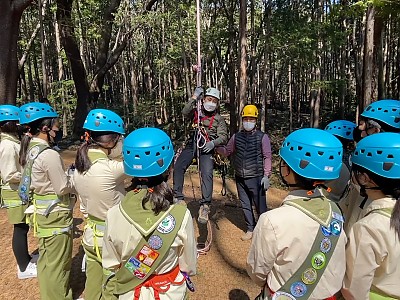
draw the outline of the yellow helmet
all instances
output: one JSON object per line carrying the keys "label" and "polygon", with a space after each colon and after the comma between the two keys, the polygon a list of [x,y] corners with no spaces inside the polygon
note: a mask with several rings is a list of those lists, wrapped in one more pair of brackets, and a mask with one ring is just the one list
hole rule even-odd
{"label": "yellow helmet", "polygon": [[254,105],[246,105],[243,109],[242,114],[242,118],[245,117],[252,117],[257,118],[258,116],[258,110],[256,106]]}

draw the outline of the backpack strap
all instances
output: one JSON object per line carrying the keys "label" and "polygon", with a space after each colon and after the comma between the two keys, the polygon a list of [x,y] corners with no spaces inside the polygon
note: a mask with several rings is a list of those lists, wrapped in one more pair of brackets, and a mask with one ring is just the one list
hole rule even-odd
{"label": "backpack strap", "polygon": [[308,299],[317,285],[329,263],[338,241],[343,227],[343,217],[337,205],[323,196],[313,198],[289,200],[284,203],[297,208],[320,224],[320,227],[314,241],[309,253],[303,263],[298,269],[273,296],[272,299]]}
{"label": "backpack strap", "polygon": [[23,204],[27,204],[29,202],[30,196],[29,198],[30,193],[31,179],[32,167],[35,160],[39,155],[40,153],[49,148],[50,148],[49,145],[41,143],[31,143],[27,155],[27,161],[23,172],[21,181],[18,189],[18,193],[20,197]]}

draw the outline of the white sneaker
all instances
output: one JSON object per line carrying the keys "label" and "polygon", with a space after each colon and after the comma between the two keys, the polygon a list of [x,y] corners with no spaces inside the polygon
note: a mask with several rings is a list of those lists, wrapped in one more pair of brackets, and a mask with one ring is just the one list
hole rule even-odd
{"label": "white sneaker", "polygon": [[17,267],[18,269],[17,276],[18,274],[18,279],[22,279],[33,278],[37,277],[37,267],[35,263],[29,262],[29,263],[25,271],[23,272],[20,271],[19,266]]}

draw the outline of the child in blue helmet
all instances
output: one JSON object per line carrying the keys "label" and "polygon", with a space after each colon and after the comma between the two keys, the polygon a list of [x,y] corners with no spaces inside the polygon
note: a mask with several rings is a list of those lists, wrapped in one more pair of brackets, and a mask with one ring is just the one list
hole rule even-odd
{"label": "child in blue helmet", "polygon": [[85,300],[115,299],[110,289],[101,291],[103,282],[101,274],[103,273],[101,256],[106,214],[109,209],[119,203],[125,195],[124,180],[129,177],[124,173],[122,158],[122,136],[125,132],[123,120],[115,112],[105,109],[94,109],[89,112],[84,123],[85,135],[85,140],[78,150],[75,162],[74,183],[81,202],[81,209],[87,217],[82,243],[86,256],[86,273]]}
{"label": "child in blue helmet", "polygon": [[289,195],[285,198],[281,207],[267,212],[261,215],[253,233],[253,237],[247,260],[247,271],[253,281],[262,288],[262,292],[256,299],[309,299],[313,300],[328,299],[335,299],[334,295],[340,290],[345,271],[345,251],[346,237],[342,229],[343,223],[343,218],[337,205],[331,201],[320,190],[326,188],[324,181],[338,178],[342,164],[343,149],[339,140],[329,133],[319,129],[308,128],[298,130],[290,134],[284,141],[280,150],[280,172],[282,179],[289,187]]}
{"label": "child in blue helmet", "polygon": [[[355,142],[359,142],[363,138],[371,135],[383,132],[400,132],[400,100],[380,100],[370,104],[363,112],[358,127],[355,128],[353,134]],[[350,229],[359,219],[363,217],[365,212],[364,208],[370,204],[370,200],[364,195],[360,195],[357,185],[350,183],[348,191],[345,196],[341,201],[340,206],[342,207],[345,217],[345,232],[348,233]]]}
{"label": "child in blue helmet", "polygon": [[344,214],[345,205],[342,205],[344,201],[342,200],[348,195],[349,191],[349,184],[351,168],[350,163],[350,158],[351,154],[354,149],[354,145],[353,134],[354,129],[357,125],[355,123],[345,120],[337,120],[330,123],[325,127],[325,131],[326,131],[334,135],[342,144],[344,150],[343,157],[343,165],[341,169],[339,178],[326,183],[331,190],[330,194],[330,199],[333,201],[338,202]]}
{"label": "child in blue helmet", "polygon": [[1,190],[2,206],[6,208],[9,222],[13,225],[12,249],[17,262],[17,275],[19,279],[36,277],[37,273],[36,264],[33,262],[28,250],[27,234],[29,230],[29,226],[26,221],[25,211],[29,204],[22,202],[18,195],[18,188],[21,178],[21,167],[19,163],[20,140],[18,136],[19,108],[12,105],[0,105],[0,169],[1,179],[3,184]]}
{"label": "child in blue helmet", "polygon": [[343,293],[346,299],[366,300],[387,299],[400,299],[400,288],[399,284],[400,272],[400,147],[400,135],[396,133],[380,133],[363,138],[358,144],[352,157],[353,179],[360,188],[362,194],[366,194],[371,203],[365,209],[364,217],[354,224],[350,230],[349,237],[349,242],[346,249],[346,261],[347,265]]}
{"label": "child in blue helmet", "polygon": [[354,131],[354,140],[357,142],[366,136],[381,132],[400,132],[400,101],[398,100],[386,99],[373,102],[362,112],[360,121],[358,127]]}
{"label": "child in blue helmet", "polygon": [[39,252],[40,256],[37,265],[38,276],[41,300],[52,300],[59,299],[72,300],[72,292],[69,282],[72,259],[72,238],[73,220],[72,211],[74,203],[69,194],[75,192],[72,182],[66,172],[65,167],[59,153],[50,147],[62,136],[58,119],[58,115],[52,107],[43,103],[31,102],[20,107],[20,124],[26,126],[28,133],[21,139],[20,164],[24,169],[18,190],[21,201],[28,202],[31,198],[33,203],[26,211],[31,217],[31,223],[34,229],[34,235],[39,238]]}
{"label": "child in blue helmet", "polygon": [[103,267],[112,273],[109,277],[115,286],[113,292],[121,299],[149,300],[153,299],[166,300],[180,300],[187,299],[187,290],[186,281],[191,282],[188,276],[195,275],[196,271],[197,252],[192,219],[189,211],[185,205],[173,204],[173,192],[167,183],[169,168],[174,156],[173,145],[167,134],[161,130],[154,128],[142,128],[132,132],[124,141],[123,150],[125,174],[134,177],[133,190],[129,192],[119,205],[115,206],[108,211],[103,242]]}

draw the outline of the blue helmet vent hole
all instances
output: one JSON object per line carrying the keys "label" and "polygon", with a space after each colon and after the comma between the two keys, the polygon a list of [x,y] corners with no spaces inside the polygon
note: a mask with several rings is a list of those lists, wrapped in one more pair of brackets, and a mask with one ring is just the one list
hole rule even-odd
{"label": "blue helmet vent hole", "polygon": [[306,156],[311,157],[311,153],[310,152],[306,152],[305,155]]}
{"label": "blue helmet vent hole", "polygon": [[384,152],[381,150],[377,150],[377,154],[380,155]]}
{"label": "blue helmet vent hole", "polygon": [[154,155],[156,156],[160,156],[160,152],[158,152]]}
{"label": "blue helmet vent hole", "polygon": [[146,151],[145,153],[148,157],[150,155],[150,151]]}
{"label": "blue helmet vent hole", "polygon": [[160,167],[163,167],[164,163],[164,160],[163,159],[159,159],[158,158],[157,163]]}
{"label": "blue helmet vent hole", "polygon": [[301,169],[303,169],[307,167],[309,163],[309,161],[305,160],[301,160],[299,165]]}
{"label": "blue helmet vent hole", "polygon": [[383,165],[383,169],[384,171],[388,171],[392,168],[394,164],[391,162],[385,162]]}
{"label": "blue helmet vent hole", "polygon": [[324,153],[323,151],[318,151],[318,155],[322,156]]}
{"label": "blue helmet vent hole", "polygon": [[387,158],[393,158],[395,157],[391,154],[389,154],[388,153]]}

